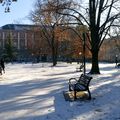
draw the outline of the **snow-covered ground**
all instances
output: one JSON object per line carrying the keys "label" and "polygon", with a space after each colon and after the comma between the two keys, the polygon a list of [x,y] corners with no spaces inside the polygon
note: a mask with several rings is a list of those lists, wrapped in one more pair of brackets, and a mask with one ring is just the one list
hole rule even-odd
{"label": "snow-covered ground", "polygon": [[[92,96],[92,101],[79,101],[71,102],[65,101],[63,94],[63,90],[64,91],[68,90],[68,79],[72,77],[79,77],[81,73],[76,71],[76,67],[79,65],[75,63],[71,64],[64,63],[60,63],[55,67],[51,67],[51,64],[43,63],[37,64],[6,64],[6,73],[0,77],[0,120],[120,120],[120,69],[115,68],[115,64],[100,63],[100,67],[101,73],[100,75],[93,75],[93,79],[90,85],[90,89]],[[91,66],[87,63],[87,70],[88,72]]]}

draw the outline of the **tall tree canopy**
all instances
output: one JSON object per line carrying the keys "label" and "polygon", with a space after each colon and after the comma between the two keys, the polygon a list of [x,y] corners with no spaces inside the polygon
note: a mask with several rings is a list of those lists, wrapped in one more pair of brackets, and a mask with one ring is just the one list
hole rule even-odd
{"label": "tall tree canopy", "polygon": [[66,15],[75,18],[78,23],[83,25],[87,25],[89,29],[90,41],[90,49],[92,56],[92,65],[90,73],[93,74],[99,74],[100,72],[99,67],[99,63],[98,56],[100,48],[104,40],[108,34],[110,34],[111,29],[112,27],[116,27],[120,26],[117,24],[120,20],[120,0],[84,0],[86,1],[81,1],[77,4],[75,4],[79,7],[76,7],[76,9],[58,6],[55,6],[55,9],[68,9],[70,14],[66,13],[58,13],[61,14]]}
{"label": "tall tree canopy", "polygon": [[92,60],[92,64],[91,73],[99,73],[98,62],[98,56],[99,50],[104,40],[108,34],[111,28],[111,27],[116,26],[116,21],[118,21],[120,17],[120,8],[119,10],[120,1],[118,0],[89,0],[89,24],[88,24],[90,29],[91,37],[91,46]]}
{"label": "tall tree canopy", "polygon": [[37,0],[36,4],[35,5],[35,9],[31,12],[30,17],[31,20],[36,24],[42,26],[41,28],[43,33],[43,37],[45,38],[48,43],[49,47],[50,47],[52,52],[52,57],[53,65],[54,67],[57,63],[58,50],[59,46],[58,48],[59,42],[59,37],[61,30],[61,25],[66,24],[64,23],[69,21],[68,17],[58,14],[58,11],[60,12],[64,12],[67,10],[61,9],[60,9],[57,11],[53,11],[53,7],[58,5],[62,5],[68,7],[70,7],[71,3],[71,1],[57,0],[51,0],[47,1],[47,0],[46,1],[42,0]]}
{"label": "tall tree canopy", "polygon": [[[89,50],[91,51],[92,57],[92,65],[90,73],[93,74],[98,74],[100,73],[99,66],[99,62],[98,57],[100,48],[104,40],[109,33],[110,35],[111,28],[113,27],[117,27],[120,20],[120,0],[86,0],[82,1],[82,0],[77,3],[76,4],[76,0],[61,0],[63,2],[59,2],[61,1],[59,0],[47,0],[43,2],[45,3],[46,2],[50,4],[47,6],[43,6],[45,7],[49,8],[49,13],[45,14],[43,18],[43,15],[42,17],[38,15],[36,18],[40,18],[47,23],[49,21],[55,20],[50,15],[54,16],[55,15],[56,17],[60,15],[59,14],[69,17],[69,19],[60,19],[60,17],[57,21],[58,24],[58,20],[62,20],[62,22],[67,23],[69,20],[69,25],[71,20],[72,23],[76,23],[80,25],[84,25],[88,26],[89,30],[89,33],[86,33],[85,32],[86,36],[89,34],[90,38],[89,40],[90,44]],[[71,3],[70,7],[65,5],[66,1]],[[42,6],[39,8],[43,8],[44,7]],[[41,15],[42,15],[40,11],[39,13]],[[41,4],[43,1],[40,1]],[[51,21],[52,25],[54,24]],[[58,14],[58,15],[56,14],[57,12]],[[47,22],[46,19],[46,17],[47,18]],[[63,18],[63,16],[61,17]],[[35,18],[34,20],[36,20]],[[61,4],[58,4],[59,3]],[[46,16],[47,14],[47,17]],[[75,19],[72,19],[73,18]]]}

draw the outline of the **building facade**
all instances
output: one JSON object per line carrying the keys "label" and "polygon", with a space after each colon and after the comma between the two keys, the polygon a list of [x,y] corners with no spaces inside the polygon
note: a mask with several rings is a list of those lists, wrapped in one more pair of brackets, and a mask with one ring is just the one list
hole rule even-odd
{"label": "building facade", "polygon": [[[44,38],[41,31],[42,27],[40,26],[33,25],[15,24],[9,24],[2,26],[0,30],[0,57],[6,57],[6,45],[9,39],[12,43],[11,44],[14,49],[15,55],[14,60],[17,61],[40,61],[51,61],[52,59],[52,50],[49,45],[47,41]],[[58,32],[63,30],[62,29],[62,28],[56,30],[57,32],[56,37],[58,41],[57,45],[58,49],[58,59],[61,60],[66,59],[64,60],[71,58],[75,60],[76,59],[81,59],[82,61],[83,45],[82,40],[72,31],[70,29],[64,32]],[[114,61],[114,59],[116,54],[118,55],[118,51],[117,53],[113,54],[113,52],[114,44],[108,40],[105,40],[105,41],[100,50],[99,56],[99,60],[103,61]],[[85,54],[87,59],[91,59],[91,55],[89,50],[86,47],[86,52]],[[111,47],[112,45],[112,49]]]}
{"label": "building facade", "polygon": [[51,51],[49,49],[49,47],[44,47],[47,43],[44,41],[43,40],[40,33],[39,28],[40,30],[40,26],[31,25],[27,25],[11,24],[7,24],[9,25],[2,26],[0,30],[0,55],[1,57],[5,56],[5,53],[6,45],[9,39],[10,39],[12,43],[12,47],[13,47],[16,53],[16,57],[14,59],[18,61],[30,61],[34,58],[39,58],[40,60],[44,59],[48,59],[46,58],[50,56],[49,55],[47,51]]}
{"label": "building facade", "polygon": [[[2,26],[0,30],[0,56],[5,56],[5,53],[6,45],[9,39],[12,41],[12,44],[15,50],[16,54],[15,60],[20,61],[30,61],[34,58],[41,61],[47,61],[45,60],[51,61],[52,59],[52,45],[50,48],[48,41],[42,36],[44,36],[41,31],[42,29],[42,27],[41,26],[31,25],[13,24],[9,24]],[[56,44],[58,52],[58,58],[59,60],[71,58],[79,58],[79,53],[82,53],[82,48],[81,46],[82,44],[78,37],[73,31],[69,30],[62,32],[62,29],[64,28],[56,28],[55,31],[55,39],[54,43]],[[50,30],[52,28],[47,28],[49,29],[48,32],[51,32],[51,33],[46,37],[51,37],[50,39],[54,36],[48,36],[54,32]],[[49,43],[52,44],[52,43],[53,42]],[[77,47],[77,51],[76,49]]]}

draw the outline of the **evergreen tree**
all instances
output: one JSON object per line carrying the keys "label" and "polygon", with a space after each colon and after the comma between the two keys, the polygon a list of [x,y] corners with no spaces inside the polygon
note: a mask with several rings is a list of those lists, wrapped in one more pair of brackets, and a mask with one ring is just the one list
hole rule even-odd
{"label": "evergreen tree", "polygon": [[10,62],[8,61],[12,62],[16,55],[15,48],[13,45],[13,42],[10,35],[9,35],[5,45],[5,51],[4,49],[5,56],[4,56],[7,61]]}

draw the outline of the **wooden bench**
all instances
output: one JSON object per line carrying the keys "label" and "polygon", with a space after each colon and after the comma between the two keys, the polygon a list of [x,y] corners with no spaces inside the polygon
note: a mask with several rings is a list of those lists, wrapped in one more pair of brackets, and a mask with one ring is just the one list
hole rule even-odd
{"label": "wooden bench", "polygon": [[120,67],[120,63],[118,63],[116,67],[119,68]]}
{"label": "wooden bench", "polygon": [[86,75],[82,74],[78,80],[75,78],[70,78],[69,81],[69,91],[73,91],[74,95],[74,100],[78,99],[77,98],[76,93],[82,91],[87,91],[89,96],[88,95],[88,99],[91,99],[91,94],[89,89],[89,85],[92,78],[91,76]]}
{"label": "wooden bench", "polygon": [[82,65],[79,66],[81,67],[77,67],[76,70],[78,72],[82,72],[82,70],[84,67],[83,63]]}

